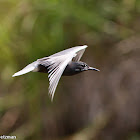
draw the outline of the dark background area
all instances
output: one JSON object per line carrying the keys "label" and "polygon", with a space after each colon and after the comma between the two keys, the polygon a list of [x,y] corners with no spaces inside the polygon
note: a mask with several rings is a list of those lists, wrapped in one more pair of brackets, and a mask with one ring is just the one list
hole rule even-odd
{"label": "dark background area", "polygon": [[[60,0],[0,0],[0,135],[16,135],[18,140],[140,140],[140,0],[66,0],[68,1]],[[49,99],[48,92],[48,81],[47,74],[37,73],[29,73],[25,75],[13,78],[12,75],[30,63],[39,58],[45,57],[67,48],[85,44],[89,46],[86,50],[81,60],[85,62],[89,65],[100,69],[100,72],[90,71],[69,77],[61,77],[60,81],[57,88],[53,102]]]}

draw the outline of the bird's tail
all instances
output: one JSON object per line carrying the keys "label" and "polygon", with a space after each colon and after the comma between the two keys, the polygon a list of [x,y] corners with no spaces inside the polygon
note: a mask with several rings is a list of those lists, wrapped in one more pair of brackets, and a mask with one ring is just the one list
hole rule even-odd
{"label": "bird's tail", "polygon": [[25,74],[32,71],[37,71],[37,62],[36,61],[28,65],[24,68],[21,70],[17,72],[13,75],[11,76],[13,77]]}

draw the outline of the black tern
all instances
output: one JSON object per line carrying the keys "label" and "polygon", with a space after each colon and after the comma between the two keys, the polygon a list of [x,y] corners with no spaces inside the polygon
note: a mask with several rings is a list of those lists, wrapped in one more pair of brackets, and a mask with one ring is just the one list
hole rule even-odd
{"label": "black tern", "polygon": [[81,58],[85,50],[88,46],[86,45],[82,45],[84,46],[78,46],[70,48],[54,54],[50,56],[39,59],[38,59],[21,70],[15,73],[12,77],[13,77],[25,74],[32,71],[33,72],[39,72],[48,73],[49,83],[49,94],[51,98],[51,100],[53,100],[54,94],[59,81],[62,75],[67,76],[74,75],[84,71],[91,70],[100,71],[100,70],[89,66],[84,62],[79,61]]}

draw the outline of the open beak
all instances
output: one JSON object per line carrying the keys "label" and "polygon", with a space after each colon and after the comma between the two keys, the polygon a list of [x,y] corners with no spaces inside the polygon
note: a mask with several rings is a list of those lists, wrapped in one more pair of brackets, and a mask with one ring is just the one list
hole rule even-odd
{"label": "open beak", "polygon": [[88,67],[88,70],[92,70],[99,71],[101,70],[91,67]]}

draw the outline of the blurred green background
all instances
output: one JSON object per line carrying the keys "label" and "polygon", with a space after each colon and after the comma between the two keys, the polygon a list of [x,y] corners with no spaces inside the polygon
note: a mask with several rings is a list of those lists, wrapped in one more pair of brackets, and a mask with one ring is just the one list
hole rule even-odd
{"label": "blurred green background", "polygon": [[[53,0],[0,0],[0,135],[16,135],[18,140],[139,140],[140,138],[140,51],[140,0]],[[62,77],[57,88],[53,103],[50,100],[48,96],[48,81],[47,74],[37,73],[31,73],[18,77],[12,78],[13,74],[32,62],[39,58],[45,57],[62,50],[71,47],[85,44],[89,46],[83,55],[82,60],[91,66],[99,68],[100,72],[89,71],[70,77]]]}

